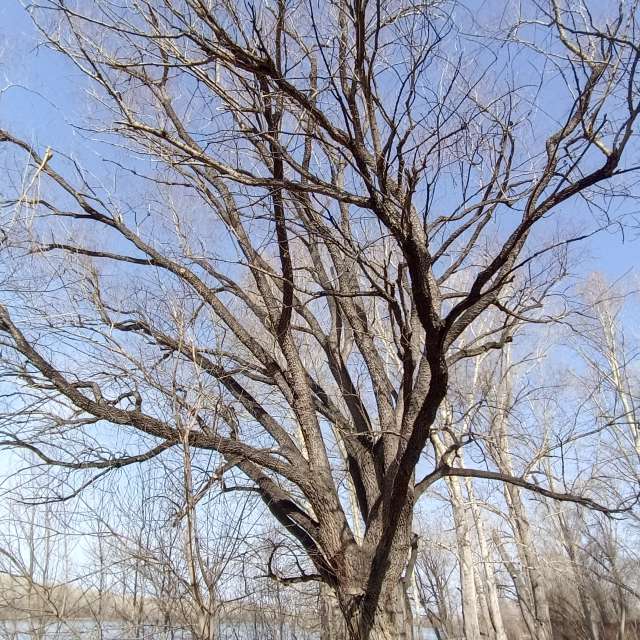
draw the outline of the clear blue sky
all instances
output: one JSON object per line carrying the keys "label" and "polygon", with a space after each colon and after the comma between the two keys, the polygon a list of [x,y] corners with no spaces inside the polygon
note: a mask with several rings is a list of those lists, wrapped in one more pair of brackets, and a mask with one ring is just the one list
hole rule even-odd
{"label": "clear blue sky", "polygon": [[[42,148],[52,146],[89,162],[96,162],[95,151],[84,137],[75,133],[72,122],[81,122],[86,113],[87,104],[83,96],[87,81],[62,57],[38,45],[38,34],[26,12],[18,0],[0,0],[0,92],[0,125],[18,133]],[[599,235],[594,239],[584,243],[580,253],[585,257],[583,269],[601,271],[611,278],[616,279],[628,273],[638,273],[640,243],[638,230],[628,230],[624,242],[620,230]],[[640,210],[640,203],[628,203],[629,210]],[[490,0],[482,3],[488,6],[499,0]]]}

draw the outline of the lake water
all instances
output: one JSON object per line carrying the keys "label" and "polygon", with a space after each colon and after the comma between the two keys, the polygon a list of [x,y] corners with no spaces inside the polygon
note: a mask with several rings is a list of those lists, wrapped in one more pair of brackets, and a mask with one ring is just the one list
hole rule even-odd
{"label": "lake water", "polygon": [[[145,625],[137,629],[120,622],[105,622],[98,624],[92,620],[76,620],[61,622],[39,624],[32,620],[9,621],[0,621],[0,640],[192,640],[187,630],[173,628],[169,630],[150,625]],[[284,626],[247,623],[245,624],[221,624],[215,640],[319,640],[317,632]],[[419,640],[435,640],[436,636],[430,629],[422,629],[419,635]]]}

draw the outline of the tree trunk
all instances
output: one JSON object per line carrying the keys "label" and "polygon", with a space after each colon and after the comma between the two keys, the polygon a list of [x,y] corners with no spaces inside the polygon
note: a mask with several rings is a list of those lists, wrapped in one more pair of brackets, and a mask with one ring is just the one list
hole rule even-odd
{"label": "tree trunk", "polygon": [[320,640],[342,640],[345,636],[345,629],[343,624],[341,624],[341,616],[335,594],[328,585],[320,583],[319,602]]}
{"label": "tree trunk", "polygon": [[479,605],[474,573],[474,562],[471,543],[471,535],[469,518],[464,503],[459,480],[451,477],[447,482],[451,499],[459,557],[463,623],[465,640],[480,640]]}
{"label": "tree trunk", "polygon": [[482,572],[479,579],[486,587],[486,611],[489,623],[488,630],[494,631],[488,635],[496,640],[507,640],[507,637],[502,617],[494,567],[491,561],[491,556],[487,542],[486,534],[482,515],[476,501],[472,483],[470,479],[466,479],[466,486],[472,515],[475,523],[479,549],[482,560]]}
{"label": "tree trunk", "polygon": [[408,605],[402,582],[398,582],[396,587],[390,590],[389,594],[381,600],[378,605],[370,610],[364,599],[359,603],[353,602],[344,613],[349,640],[413,640],[413,615],[411,609]]}
{"label": "tree trunk", "polygon": [[[465,640],[481,640],[479,615],[479,605],[474,573],[474,563],[471,536],[471,523],[463,495],[460,480],[454,476],[446,479],[447,486],[451,502],[458,552],[460,573],[460,584],[462,600],[462,612]],[[443,456],[446,449],[445,443],[438,437],[434,437],[432,441],[439,456]]]}
{"label": "tree trunk", "polygon": [[590,640],[599,640],[599,634],[597,625],[592,614],[592,603],[587,592],[588,577],[585,573],[577,553],[577,545],[574,539],[574,535],[561,510],[557,515],[562,541],[570,561],[570,565],[574,578],[578,597],[578,601],[582,613],[585,636]]}
{"label": "tree trunk", "polygon": [[513,562],[504,545],[498,532],[494,530],[493,534],[494,542],[503,564],[512,579],[517,595],[517,601],[522,617],[530,638],[538,640],[537,625],[533,614],[532,597],[529,584],[525,579],[524,572]]}
{"label": "tree trunk", "polygon": [[526,515],[519,489],[515,487],[508,487],[510,511],[515,521],[514,533],[518,542],[517,548],[521,563],[521,567],[525,567],[525,572],[531,592],[536,633],[534,637],[540,640],[550,640],[552,636],[547,590],[543,573],[540,564],[540,560],[532,540],[529,522]]}
{"label": "tree trunk", "polygon": [[374,539],[364,543],[364,562],[349,564],[345,575],[335,588],[337,598],[344,617],[349,640],[413,640],[413,612],[407,592],[407,583],[411,578],[417,550],[417,536],[412,536],[412,511],[410,501],[401,514],[392,540],[382,560],[379,555],[380,542]]}
{"label": "tree trunk", "polygon": [[[511,565],[509,571],[519,595],[519,604],[531,636],[536,640],[551,640],[552,633],[545,581],[540,562],[531,534],[530,525],[519,487],[505,484],[504,493],[508,509],[519,561],[519,567],[508,561],[508,552],[496,540],[502,558]],[[495,405],[497,409],[493,420],[492,433],[495,440],[490,453],[501,471],[509,475],[518,475],[513,465],[508,427],[508,418],[512,395],[511,382],[507,374],[501,385],[496,391]],[[510,366],[511,358],[507,349],[504,362],[505,370]]]}

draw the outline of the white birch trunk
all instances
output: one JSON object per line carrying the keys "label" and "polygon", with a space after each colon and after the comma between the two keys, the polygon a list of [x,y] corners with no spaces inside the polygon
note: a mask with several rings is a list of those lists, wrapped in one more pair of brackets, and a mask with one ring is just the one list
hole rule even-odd
{"label": "white birch trunk", "polygon": [[492,637],[496,640],[507,640],[507,635],[505,630],[499,602],[499,598],[495,572],[487,539],[483,518],[476,500],[471,479],[467,478],[466,484],[471,510],[475,525],[482,565],[480,573],[481,580],[486,587],[486,610],[488,614],[489,622],[493,632]]}

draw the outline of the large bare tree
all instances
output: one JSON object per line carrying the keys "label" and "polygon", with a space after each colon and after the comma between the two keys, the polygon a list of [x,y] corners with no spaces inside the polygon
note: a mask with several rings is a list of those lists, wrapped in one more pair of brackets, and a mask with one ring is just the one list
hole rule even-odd
{"label": "large bare tree", "polygon": [[[207,456],[210,485],[259,493],[276,519],[308,555],[299,575],[276,575],[283,582],[320,580],[334,590],[352,639],[411,636],[410,613],[403,590],[412,564],[412,514],[417,498],[444,476],[465,476],[504,481],[551,496],[606,510],[587,496],[561,494],[493,468],[467,468],[453,462],[468,438],[435,438],[447,422],[436,419],[453,375],[468,360],[511,342],[513,324],[542,317],[563,267],[562,249],[606,224],[615,198],[632,196],[634,127],[640,110],[637,2],[528,1],[517,10],[505,3],[392,0],[250,0],[150,0],[78,2],[41,0],[29,7],[44,40],[84,74],[94,104],[83,130],[88,144],[113,145],[109,171],[0,129],[7,160],[29,169],[6,191],[0,329],[4,376],[21,391],[6,400],[3,443],[29,449],[47,463],[82,474],[72,493],[122,466],[149,461],[185,444]],[[578,229],[566,219],[569,201],[577,213]]]}

